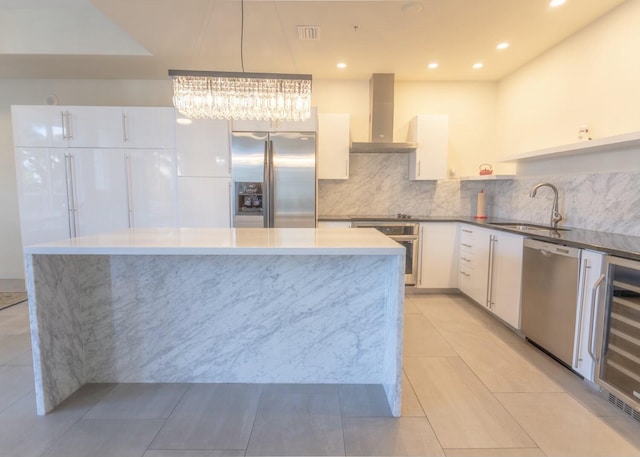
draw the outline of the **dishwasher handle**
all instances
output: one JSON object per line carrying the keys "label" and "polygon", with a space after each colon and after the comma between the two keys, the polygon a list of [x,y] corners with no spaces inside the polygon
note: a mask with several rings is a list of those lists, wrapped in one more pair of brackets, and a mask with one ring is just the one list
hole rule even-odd
{"label": "dishwasher handle", "polygon": [[588,350],[589,354],[595,363],[599,363],[599,355],[597,358],[594,351],[594,332],[595,328],[594,322],[597,315],[598,304],[597,295],[598,290],[605,278],[605,274],[601,274],[600,276],[593,286],[592,290],[591,305],[592,303],[591,312],[589,330],[589,339]]}

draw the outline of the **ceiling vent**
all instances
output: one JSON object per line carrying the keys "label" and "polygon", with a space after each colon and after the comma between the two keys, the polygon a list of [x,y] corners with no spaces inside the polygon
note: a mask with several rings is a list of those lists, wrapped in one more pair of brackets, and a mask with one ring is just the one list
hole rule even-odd
{"label": "ceiling vent", "polygon": [[318,40],[320,39],[320,27],[316,26],[300,25],[297,27],[298,39],[303,41]]}

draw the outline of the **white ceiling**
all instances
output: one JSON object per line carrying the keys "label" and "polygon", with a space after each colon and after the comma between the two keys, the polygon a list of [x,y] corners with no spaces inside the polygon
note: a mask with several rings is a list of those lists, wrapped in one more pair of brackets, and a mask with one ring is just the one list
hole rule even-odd
{"label": "white ceiling", "polygon": [[[373,73],[395,73],[396,80],[499,80],[625,1],[623,0],[568,0],[562,7],[550,8],[548,0],[455,0],[305,1],[244,0],[244,71],[251,72],[307,73],[322,79],[366,79]],[[0,0],[0,78],[94,78],[165,79],[169,69],[240,71],[241,0]],[[297,25],[320,26],[320,40],[300,41],[297,37]],[[504,40],[511,43],[508,49],[499,52],[495,46]],[[441,65],[435,71],[426,68],[433,60]],[[485,67],[475,71],[470,66],[479,60]],[[347,69],[339,70],[335,64],[341,61],[347,63]]]}

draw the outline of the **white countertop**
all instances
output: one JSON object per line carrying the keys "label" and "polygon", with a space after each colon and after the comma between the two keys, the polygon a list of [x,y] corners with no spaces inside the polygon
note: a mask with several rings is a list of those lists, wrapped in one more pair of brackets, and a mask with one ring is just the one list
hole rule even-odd
{"label": "white countertop", "polygon": [[50,243],[26,246],[24,250],[25,254],[117,255],[398,255],[406,252],[402,246],[374,229],[326,228],[239,228],[235,229],[217,228],[139,228],[88,236],[73,238]]}

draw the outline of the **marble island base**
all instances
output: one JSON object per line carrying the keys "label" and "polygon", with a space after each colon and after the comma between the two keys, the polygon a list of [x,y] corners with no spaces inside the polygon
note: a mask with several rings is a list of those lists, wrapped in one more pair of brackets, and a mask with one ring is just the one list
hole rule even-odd
{"label": "marble island base", "polygon": [[393,416],[400,416],[401,353],[402,349],[403,255],[394,250],[388,255],[377,254],[313,255],[129,255],[26,253],[38,414],[46,414],[85,383],[106,382],[279,383],[379,384],[384,387]]}

